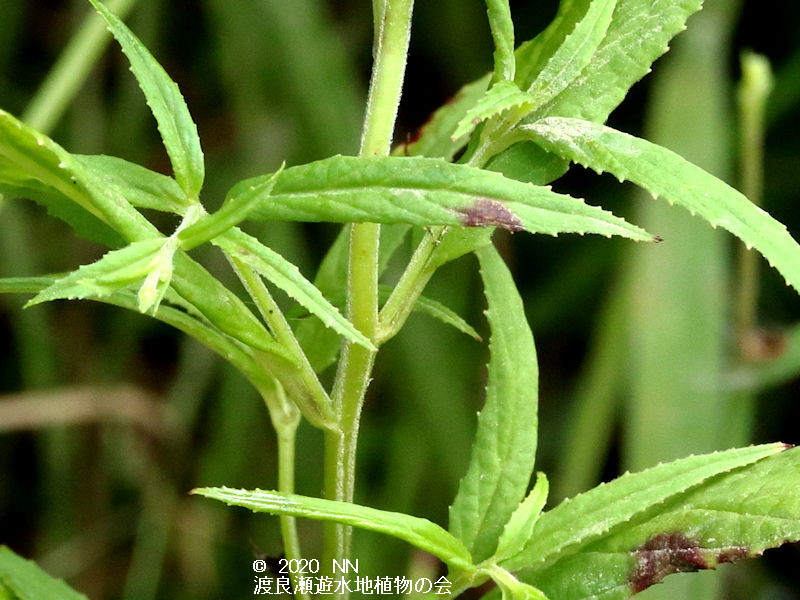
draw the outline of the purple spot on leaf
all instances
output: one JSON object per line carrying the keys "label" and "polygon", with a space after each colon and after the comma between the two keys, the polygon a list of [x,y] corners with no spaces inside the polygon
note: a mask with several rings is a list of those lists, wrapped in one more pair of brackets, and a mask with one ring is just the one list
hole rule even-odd
{"label": "purple spot on leaf", "polygon": [[499,226],[513,232],[524,230],[524,226],[518,217],[508,209],[505,205],[498,201],[488,198],[480,198],[471,206],[461,211],[462,223],[468,227]]}

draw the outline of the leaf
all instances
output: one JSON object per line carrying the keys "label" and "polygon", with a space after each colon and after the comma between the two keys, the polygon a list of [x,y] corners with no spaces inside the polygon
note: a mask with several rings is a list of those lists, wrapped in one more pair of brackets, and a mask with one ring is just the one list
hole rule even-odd
{"label": "leaf", "polygon": [[513,513],[506,524],[498,542],[497,548],[494,557],[498,560],[514,555],[521,551],[533,534],[533,529],[546,503],[549,490],[548,480],[544,473],[538,473],[536,483],[528,495]]}
{"label": "leaf", "polygon": [[526,107],[532,108],[535,102],[534,98],[529,94],[519,89],[512,81],[503,80],[494,84],[465,114],[452,134],[452,139],[456,140],[468,133],[479,123],[513,108]]}
{"label": "leaf", "polygon": [[555,235],[562,232],[614,234],[639,240],[653,240],[652,236],[599,208],[586,205],[583,201],[553,192],[548,188],[515,181],[493,172],[422,157],[380,157],[362,158],[337,156],[308,164],[286,169],[279,176],[270,193],[264,191],[270,176],[253,178],[236,185],[228,194],[229,200],[249,201],[251,195],[258,195],[260,200],[250,218],[264,220],[402,223],[417,225],[501,226],[512,231],[523,230]]}
{"label": "leaf", "polygon": [[77,299],[93,297],[101,298],[119,290],[141,283],[152,269],[154,260],[165,243],[165,238],[135,242],[121,249],[108,252],[96,262],[82,266],[77,270],[58,280],[27,303],[26,307],[58,299]]}
{"label": "leaf", "polygon": [[670,202],[678,204],[704,218],[714,227],[720,226],[740,238],[747,246],[756,248],[785,278],[796,290],[800,291],[800,247],[783,226],[737,191],[720,180],[665,148],[604,126],[577,119],[561,118],[549,118],[521,128],[546,149],[599,172],[608,171],[621,180],[628,179],[646,189],[656,198],[662,196]]}
{"label": "leaf", "polygon": [[494,247],[488,246],[477,251],[488,304],[487,315],[491,329],[489,366],[485,405],[479,416],[476,436],[467,473],[461,481],[456,497],[450,509],[450,531],[466,545],[477,563],[492,555],[505,525],[526,493],[534,466],[537,442],[538,370],[533,337],[527,325],[523,305],[511,274]]}
{"label": "leaf", "polygon": [[[618,0],[605,36],[588,64],[570,84],[549,102],[541,107],[532,118],[555,115],[581,118],[589,121],[603,122],[625,97],[633,84],[649,73],[652,63],[668,50],[668,43],[676,35],[685,29],[686,20],[702,6],[702,0]],[[571,17],[561,22],[562,27],[568,27],[580,5],[587,6],[590,10],[596,2],[570,2],[569,6]],[[566,32],[564,28],[555,34],[553,42]]]}
{"label": "leaf", "polygon": [[[482,341],[481,337],[476,330],[459,315],[450,308],[435,300],[420,295],[415,304],[414,310],[428,315],[439,320],[443,323],[452,327],[478,341]],[[381,286],[386,294],[385,298],[388,298],[388,293],[392,288]]]}
{"label": "leaf", "polygon": [[141,166],[116,157],[100,155],[73,155],[74,159],[86,168],[97,173],[102,173],[105,179],[113,184],[130,204],[138,208],[150,209],[182,215],[192,203],[174,179]]}
{"label": "leaf", "polygon": [[494,79],[497,83],[502,80],[513,80],[515,74],[514,39],[514,27],[509,4],[509,0],[486,0],[488,17],[495,47],[494,52]]}
{"label": "leaf", "polygon": [[87,600],[86,596],[72,589],[62,580],[53,578],[34,563],[21,557],[5,546],[0,546],[0,598],[4,590],[10,596],[18,600]]}
{"label": "leaf", "polygon": [[346,525],[383,533],[403,540],[438,557],[452,568],[465,568],[471,565],[470,555],[461,543],[445,530],[428,520],[405,514],[380,510],[355,504],[271,491],[259,490],[249,491],[223,488],[198,488],[190,492],[221,501],[232,506],[240,506],[258,512],[336,522]]}
{"label": "leaf", "polygon": [[759,555],[767,549],[800,539],[800,450],[793,449],[738,469],[720,474],[693,488],[651,508],[628,522],[621,524],[579,551],[566,553],[558,562],[540,571],[523,571],[518,575],[524,580],[540,587],[552,597],[567,600],[624,600],[660,581],[669,574],[715,568],[719,564]]}
{"label": "leaf", "polygon": [[139,84],[156,121],[175,174],[175,179],[190,199],[196,200],[203,185],[204,173],[204,161],[196,126],[192,120],[185,102],[177,86],[140,41],[117,16],[112,13],[98,0],[89,0],[108,25],[109,30],[116,39],[130,62],[131,69]]}
{"label": "leaf", "polygon": [[512,572],[527,567],[543,568],[567,554],[576,553],[593,541],[608,533],[614,527],[627,522],[648,510],[716,475],[744,466],[785,450],[784,444],[775,443],[690,457],[632,474],[627,474],[566,501],[541,516],[535,526],[533,534],[521,553],[501,561],[500,565]]}
{"label": "leaf", "polygon": [[589,5],[584,15],[555,51],[526,91],[534,98],[536,107],[547,104],[577,78],[589,64],[606,34],[612,19],[612,14],[617,4],[617,0],[594,0]]}
{"label": "leaf", "polygon": [[[195,222],[178,233],[178,239],[183,249],[188,250],[213,239],[229,231],[248,217],[259,197],[254,196],[242,201],[234,201],[226,202],[218,211],[211,215],[205,215]],[[268,193],[280,171],[270,177],[261,189],[262,193]]]}
{"label": "leaf", "polygon": [[486,168],[503,174],[504,176],[524,182],[528,182],[537,185],[545,185],[557,179],[567,172],[570,162],[558,156],[545,151],[538,145],[529,141],[514,144],[490,160]]}
{"label": "leaf", "polygon": [[29,127],[7,112],[0,110],[0,193],[13,197],[29,198],[44,206],[52,215],[66,222],[81,236],[114,247],[123,246],[123,241],[108,223],[105,217],[86,190],[74,181],[65,161],[70,155],[48,137]]}
{"label": "leaf", "polygon": [[234,229],[214,239],[214,243],[228,254],[242,261],[254,269],[262,276],[284,291],[322,321],[326,326],[331,328],[349,340],[370,349],[374,349],[372,342],[362,333],[333,306],[312,283],[305,278],[295,266],[277,253],[262,244],[256,239],[238,230]]}

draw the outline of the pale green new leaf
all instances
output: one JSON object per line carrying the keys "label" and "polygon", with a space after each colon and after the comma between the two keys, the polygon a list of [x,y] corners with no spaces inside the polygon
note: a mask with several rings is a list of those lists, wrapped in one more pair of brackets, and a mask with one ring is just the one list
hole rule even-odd
{"label": "pale green new leaf", "polygon": [[747,246],[756,248],[785,278],[796,290],[800,291],[800,247],[783,226],[737,191],[720,180],[667,149],[652,143],[588,121],[566,118],[547,118],[522,128],[538,143],[548,150],[599,172],[608,171],[621,180],[629,180],[648,190],[655,197],[663,197],[671,203],[675,203],[702,217],[715,227],[722,227],[740,238]]}
{"label": "pale green new leaf", "polygon": [[204,174],[204,161],[196,126],[190,115],[184,99],[177,86],[141,42],[116,15],[112,13],[98,0],[89,0],[105,21],[130,62],[131,70],[136,78],[144,94],[155,119],[173,168],[176,180],[189,198],[196,201],[203,184]]}
{"label": "pale green new leaf", "polygon": [[260,199],[251,215],[252,219],[271,220],[399,223],[418,225],[499,226],[513,231],[524,230],[555,235],[564,232],[616,235],[649,241],[654,238],[640,229],[596,207],[587,205],[581,200],[555,193],[548,187],[536,186],[507,178],[498,173],[421,157],[380,157],[362,158],[338,156],[287,169],[280,173],[270,192],[265,189],[271,175],[242,181],[229,192],[228,201],[249,201],[253,194]]}
{"label": "pale green new leaf", "polygon": [[534,466],[537,442],[538,410],[538,367],[533,337],[528,327],[522,302],[510,272],[494,247],[486,246],[477,251],[488,305],[487,316],[491,329],[489,366],[485,405],[479,416],[476,437],[468,470],[461,482],[455,499],[450,509],[450,531],[466,545],[477,563],[493,554],[504,527],[526,493]]}
{"label": "pale green new leaf", "polygon": [[60,279],[29,301],[26,306],[31,306],[44,302],[60,299],[102,298],[115,292],[141,283],[153,268],[154,262],[165,242],[165,237],[135,242],[121,249],[108,252],[96,262],[82,266],[75,271]]}
{"label": "pale green new leaf", "polygon": [[714,568],[719,564],[760,555],[764,550],[800,540],[800,450],[793,449],[730,472],[722,473],[683,493],[653,506],[647,511],[618,526],[576,552],[568,550],[558,561],[544,569],[519,572],[520,579],[540,587],[552,597],[561,600],[625,600],[673,573]]}
{"label": "pale green new leaf", "polygon": [[617,4],[617,0],[593,0],[585,14],[554,52],[536,78],[526,90],[534,98],[535,106],[545,105],[560,93],[580,75],[591,60],[606,34],[612,19],[612,15]]}
{"label": "pale green new leaf", "polygon": [[322,321],[325,325],[351,341],[374,350],[374,345],[322,295],[319,289],[306,279],[294,265],[274,251],[262,244],[255,238],[237,229],[233,229],[214,239],[214,243],[231,256],[247,264],[262,276],[285,292]]}
{"label": "pale green new leaf", "polygon": [[716,475],[747,465],[784,450],[785,445],[777,443],[730,450],[706,455],[693,456],[633,474],[627,474],[566,501],[541,516],[535,525],[533,534],[522,552],[500,562],[501,566],[512,571],[528,567],[543,568],[562,557],[565,552],[574,553],[609,532],[613,527],[627,522],[648,510]]}
{"label": "pale green new leaf", "polygon": [[86,596],[72,589],[62,580],[53,578],[34,563],[19,556],[5,546],[0,546],[0,599],[4,591],[8,594],[14,594],[6,596],[18,600],[87,600]]}
{"label": "pale green new leaf", "polygon": [[482,341],[481,337],[476,330],[459,315],[451,309],[439,302],[421,295],[417,300],[414,306],[414,310],[424,313],[454,328],[478,341]]}
{"label": "pale green new leaf", "polygon": [[403,540],[438,557],[452,568],[468,568],[471,564],[470,555],[461,542],[439,526],[425,519],[405,514],[381,510],[355,504],[265,490],[240,490],[222,487],[218,488],[198,488],[191,492],[221,501],[229,505],[245,507],[258,512],[336,522],[346,525],[383,533]]}
{"label": "pale green new leaf", "polygon": [[503,80],[494,84],[466,113],[452,134],[452,140],[458,139],[470,132],[478,123],[500,114],[510,109],[525,107],[532,108],[535,102],[534,97],[518,88],[512,81]]}
{"label": "pale green new leaf", "polygon": [[525,499],[516,509],[505,526],[498,543],[494,558],[498,561],[514,555],[521,551],[533,534],[533,529],[541,514],[546,503],[549,491],[549,484],[546,475],[540,472],[537,476],[536,484]]}

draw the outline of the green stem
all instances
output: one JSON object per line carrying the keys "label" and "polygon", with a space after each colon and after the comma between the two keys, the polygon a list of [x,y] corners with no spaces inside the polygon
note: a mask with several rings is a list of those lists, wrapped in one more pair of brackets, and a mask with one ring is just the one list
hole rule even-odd
{"label": "green stem", "polygon": [[[361,141],[360,156],[389,156],[394,128],[402,89],[409,43],[413,0],[385,0],[372,4],[376,8],[375,21],[374,64]],[[338,429],[325,431],[325,493],[328,498],[348,502],[353,500],[358,429],[364,397],[370,380],[376,353],[356,344],[346,343],[337,373],[333,396],[339,423]],[[370,339],[375,339],[378,322],[378,266],[380,227],[376,224],[364,223],[351,226],[348,277],[348,314],[354,325]],[[334,560],[344,560],[350,557],[351,528],[332,523],[325,526],[325,550],[323,554],[323,568],[331,573]]]}
{"label": "green stem", "polygon": [[[749,53],[742,56],[742,69],[743,75],[739,91],[740,137],[739,144],[741,181],[740,189],[755,205],[762,204],[763,186],[764,117],[766,101],[772,86],[772,80],[769,62],[762,56]],[[736,323],[743,347],[756,325],[758,297],[758,257],[753,253],[740,245],[738,265],[738,295],[736,313]]]}

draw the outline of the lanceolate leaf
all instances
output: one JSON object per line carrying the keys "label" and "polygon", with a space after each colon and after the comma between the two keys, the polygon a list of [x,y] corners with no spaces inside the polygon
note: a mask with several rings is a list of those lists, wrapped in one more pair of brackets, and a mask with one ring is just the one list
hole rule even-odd
{"label": "lanceolate leaf", "polygon": [[673,573],[715,568],[719,564],[759,555],[766,549],[800,540],[800,450],[793,449],[730,472],[722,473],[687,491],[658,504],[576,551],[568,549],[558,561],[544,569],[521,571],[519,578],[542,588],[552,598],[563,600],[625,600]]}
{"label": "lanceolate leaf", "polygon": [[498,560],[514,555],[521,551],[533,534],[534,527],[546,503],[549,490],[549,483],[544,473],[538,473],[536,483],[534,487],[516,509],[505,526],[499,541],[494,558]]}
{"label": "lanceolate leaf", "polygon": [[112,13],[98,0],[89,0],[105,21],[130,62],[131,69],[143,92],[155,118],[174,171],[175,178],[190,199],[196,200],[202,187],[204,176],[204,165],[202,152],[196,126],[192,120],[182,96],[177,86],[139,40],[116,15]]}
{"label": "lanceolate leaf", "polygon": [[18,600],[87,600],[85,596],[69,587],[64,581],[54,578],[41,569],[34,563],[19,556],[5,546],[0,546],[0,598],[2,598],[4,590],[12,595],[6,596]]}
{"label": "lanceolate leaf", "polygon": [[[702,0],[618,0],[605,36],[588,64],[574,80],[558,95],[536,112],[540,117],[553,115],[575,117],[602,123],[621,102],[633,84],[650,72],[651,64],[668,50],[668,42],[684,29],[687,19],[702,6]],[[572,12],[581,4],[590,6],[588,2],[569,2]],[[561,22],[562,27],[571,21],[574,17]],[[562,29],[553,41],[565,33]]]}
{"label": "lanceolate leaf", "polygon": [[625,475],[566,501],[541,516],[537,522],[532,536],[521,553],[500,562],[504,568],[514,571],[528,567],[541,569],[561,558],[566,553],[574,553],[607,533],[615,526],[626,523],[656,506],[663,504],[666,500],[694,487],[714,476],[752,463],[785,450],[784,444],[769,444],[691,457],[654,467],[638,473]]}
{"label": "lanceolate leaf", "polygon": [[554,98],[578,77],[589,63],[598,47],[605,36],[611,22],[612,14],[617,4],[617,0],[595,0],[590,3],[584,16],[549,59],[544,67],[527,90],[535,99],[536,106],[544,105]]}
{"label": "lanceolate leaf", "polygon": [[787,282],[800,292],[800,247],[783,226],[733,188],[672,152],[650,142],[625,134],[604,126],[577,119],[563,118],[547,118],[522,128],[544,148],[599,172],[608,171],[621,180],[630,180],[646,189],[655,197],[663,197],[670,202],[678,204],[701,216],[714,226],[720,226],[740,238],[747,246],[756,248],[785,277]]}
{"label": "lanceolate leaf", "polygon": [[222,488],[197,488],[191,492],[224,502],[229,505],[245,507],[258,512],[336,522],[386,534],[403,540],[438,557],[452,568],[464,568],[471,565],[470,555],[461,543],[445,530],[428,520],[404,514],[380,510],[355,504],[263,490],[239,490],[222,487]]}
{"label": "lanceolate leaf", "polygon": [[339,156],[287,169],[279,175],[270,193],[265,189],[271,175],[243,181],[230,191],[229,200],[245,201],[255,193],[260,199],[250,218],[268,220],[403,223],[418,225],[499,226],[514,231],[525,230],[556,235],[561,232],[594,233],[623,236],[639,240],[653,240],[652,236],[601,209],[587,205],[580,200],[552,192],[549,188],[524,183],[507,178],[498,173],[447,163],[439,159],[386,157],[362,158]]}
{"label": "lanceolate leaf", "polygon": [[477,251],[488,304],[487,316],[491,330],[489,371],[485,405],[479,416],[477,433],[468,470],[460,484],[456,498],[450,509],[450,531],[466,545],[476,562],[492,556],[504,527],[526,493],[534,466],[537,442],[538,370],[533,337],[527,325],[522,302],[510,273],[494,247],[489,245]]}
{"label": "lanceolate leaf", "polygon": [[76,160],[86,168],[98,173],[102,173],[107,181],[111,181],[129,203],[138,208],[150,209],[178,214],[183,214],[192,203],[174,179],[141,166],[116,157],[100,155],[72,155]]}
{"label": "lanceolate leaf", "polygon": [[277,253],[262,244],[256,239],[238,230],[233,230],[215,239],[214,243],[230,255],[244,262],[293,298],[313,314],[320,318],[325,325],[335,330],[349,340],[369,348],[374,348],[373,344],[346,319],[322,294],[315,286],[304,277],[296,267]]}
{"label": "lanceolate leaf", "polygon": [[518,108],[524,106],[533,106],[534,98],[529,94],[519,89],[512,81],[502,80],[493,85],[484,96],[479,99],[475,105],[468,110],[452,134],[454,140],[466,134],[479,123],[512,108]]}

